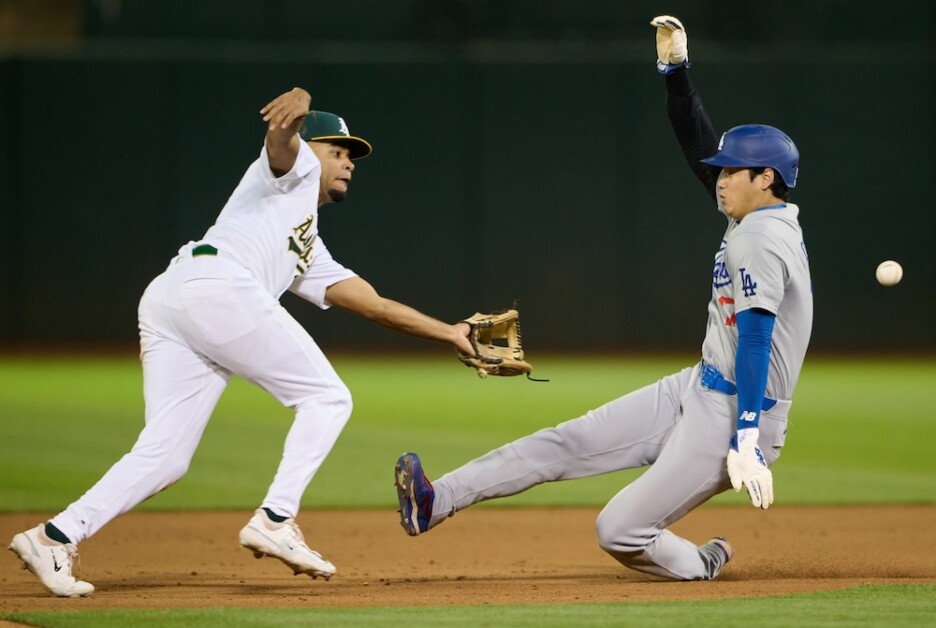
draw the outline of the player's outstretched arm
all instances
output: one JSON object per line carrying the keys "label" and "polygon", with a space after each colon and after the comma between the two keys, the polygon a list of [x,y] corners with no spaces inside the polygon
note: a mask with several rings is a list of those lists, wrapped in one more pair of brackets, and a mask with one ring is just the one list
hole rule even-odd
{"label": "player's outstretched arm", "polygon": [[264,122],[269,123],[266,138],[266,145],[271,170],[276,177],[280,177],[291,170],[298,155],[301,139],[298,134],[306,115],[310,111],[311,97],[307,90],[298,87],[278,96],[260,110]]}
{"label": "player's outstretched arm", "polygon": [[669,120],[688,164],[695,175],[702,182],[710,196],[717,202],[715,184],[720,169],[701,163],[702,159],[709,157],[717,152],[717,136],[704,109],[700,98],[689,77],[688,42],[686,30],[676,17],[664,15],[655,17],[650,24],[656,28],[657,69],[665,78],[667,92],[666,105]]}
{"label": "player's outstretched arm", "polygon": [[727,455],[727,469],[732,485],[736,492],[743,486],[747,489],[752,505],[759,508],[767,509],[773,501],[773,485],[771,472],[759,447],[759,423],[768,377],[771,342],[776,317],[772,312],[758,308],[751,308],[738,313],[736,318],[739,337],[735,366],[738,407],[737,430]]}
{"label": "player's outstretched arm", "polygon": [[422,338],[450,343],[461,353],[474,356],[475,352],[467,337],[471,327],[466,323],[448,324],[426,315],[411,307],[379,295],[372,285],[360,277],[353,277],[334,284],[327,289],[325,295],[326,300],[333,305],[360,315],[375,323],[402,333]]}

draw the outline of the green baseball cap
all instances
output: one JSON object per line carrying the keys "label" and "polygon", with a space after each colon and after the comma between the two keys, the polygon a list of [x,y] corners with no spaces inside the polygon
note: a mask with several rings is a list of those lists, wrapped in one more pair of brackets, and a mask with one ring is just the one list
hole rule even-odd
{"label": "green baseball cap", "polygon": [[366,157],[372,152],[372,145],[364,139],[351,135],[344,120],[335,114],[327,112],[313,110],[308,113],[300,133],[301,137],[307,141],[320,141],[332,143],[349,149],[351,159],[358,159]]}

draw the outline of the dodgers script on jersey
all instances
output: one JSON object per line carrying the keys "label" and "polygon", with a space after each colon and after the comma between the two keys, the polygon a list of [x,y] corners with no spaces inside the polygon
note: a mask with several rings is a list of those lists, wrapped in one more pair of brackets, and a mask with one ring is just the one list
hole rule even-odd
{"label": "dodgers script on jersey", "polygon": [[735,361],[739,335],[734,321],[737,313],[753,308],[763,309],[776,315],[772,339],[766,396],[773,399],[790,399],[805,357],[812,324],[812,290],[807,253],[798,219],[799,207],[790,203],[763,208],[750,213],[740,223],[731,219],[719,250],[716,254],[707,331],[702,350],[703,359],[717,368],[728,380],[735,381]]}
{"label": "dodgers script on jersey", "polygon": [[325,307],[324,294],[328,286],[356,275],[334,261],[318,234],[318,213],[316,208],[319,194],[321,163],[306,142],[300,142],[300,150],[292,170],[277,179],[271,172],[265,145],[258,159],[251,164],[221,212],[216,222],[206,233],[202,241],[216,247],[222,256],[234,260],[248,270],[261,285],[277,298],[289,289],[320,307]]}

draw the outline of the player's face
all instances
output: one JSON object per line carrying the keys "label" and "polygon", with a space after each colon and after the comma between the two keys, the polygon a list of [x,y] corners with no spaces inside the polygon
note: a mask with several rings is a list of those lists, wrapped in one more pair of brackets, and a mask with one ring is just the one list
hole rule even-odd
{"label": "player's face", "polygon": [[321,163],[322,169],[320,184],[319,206],[329,203],[339,203],[346,199],[349,188],[350,182],[355,166],[350,157],[350,149],[334,144],[314,141],[309,143]]}
{"label": "player's face", "polygon": [[768,170],[751,178],[749,169],[727,167],[722,169],[717,182],[717,189],[718,199],[726,215],[736,220],[740,220],[753,211],[769,204],[772,196],[769,192],[769,186],[772,181],[772,171]]}

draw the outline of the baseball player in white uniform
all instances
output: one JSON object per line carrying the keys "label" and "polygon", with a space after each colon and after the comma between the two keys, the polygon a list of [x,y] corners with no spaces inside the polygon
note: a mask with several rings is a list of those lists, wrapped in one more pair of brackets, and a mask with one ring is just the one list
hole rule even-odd
{"label": "baseball player in white uniform", "polygon": [[201,240],[184,245],[165,271],[151,282],[140,301],[139,314],[145,402],[145,425],[134,447],[85,494],[48,522],[15,536],[10,547],[53,594],[74,597],[92,594],[92,584],[75,579],[71,571],[77,544],[98,532],[106,523],[179,480],[186,472],[207,422],[231,376],[236,374],[266,390],[295,413],[280,465],[261,506],[240,533],[240,543],[257,557],[270,556],[281,560],[295,572],[328,579],[336,572],[335,566],[307,545],[295,521],[305,489],[335,443],[353,408],[350,393],[314,340],[278,301],[287,289],[325,310],[333,305],[359,314],[377,323],[414,336],[451,343],[460,352],[472,354],[467,324],[449,325],[379,295],[369,283],[333,259],[318,233],[318,211],[326,204],[345,200],[355,166],[353,161],[371,153],[370,143],[350,134],[343,120],[334,114],[310,110],[310,93],[298,87],[271,101],[260,112],[269,129],[258,159],[251,164],[214,224]]}
{"label": "baseball player in white uniform", "polygon": [[671,532],[667,527],[727,488],[746,488],[753,506],[766,510],[774,499],[770,466],[775,462],[785,441],[789,408],[811,333],[812,299],[809,266],[796,206],[786,200],[796,183],[799,155],[793,142],[782,132],[766,125],[745,125],[728,130],[719,141],[689,79],[685,31],[677,19],[662,15],[651,22],[657,29],[658,69],[666,78],[668,115],[689,163],[727,219],[727,229],[715,252],[707,329],[699,363],[570,420],[503,446],[429,483],[418,455],[409,452],[399,458],[394,471],[403,528],[410,536],[424,533],[475,502],[516,494],[541,483],[578,478],[650,465],[646,472],[616,495],[596,519],[599,545],[624,566],[673,580],[714,579],[733,555],[732,545],[718,536],[700,546]]}

